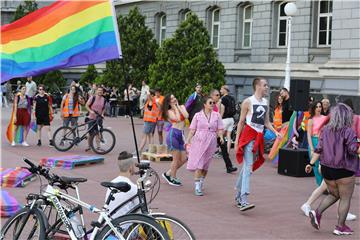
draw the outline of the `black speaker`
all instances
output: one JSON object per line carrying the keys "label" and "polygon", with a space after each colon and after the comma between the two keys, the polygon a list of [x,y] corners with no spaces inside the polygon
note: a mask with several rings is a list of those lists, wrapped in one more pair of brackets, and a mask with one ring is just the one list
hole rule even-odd
{"label": "black speaker", "polygon": [[305,171],[305,166],[309,163],[308,150],[306,149],[295,149],[297,150],[287,148],[283,148],[279,150],[278,172],[278,174],[289,176],[298,177],[308,177],[313,176],[313,172],[309,173],[308,175]]}
{"label": "black speaker", "polygon": [[310,81],[308,80],[291,80],[290,87],[290,108],[295,111],[307,111],[308,109],[308,101],[310,89]]}

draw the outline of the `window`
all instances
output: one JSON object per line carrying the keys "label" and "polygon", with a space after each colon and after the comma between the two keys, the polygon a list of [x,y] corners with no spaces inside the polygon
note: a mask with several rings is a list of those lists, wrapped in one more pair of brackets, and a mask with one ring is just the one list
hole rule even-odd
{"label": "window", "polygon": [[159,31],[160,29],[159,34],[159,41],[160,47],[162,42],[166,37],[166,15],[164,14],[160,16],[160,24]]}
{"label": "window", "polygon": [[219,8],[212,10],[211,19],[211,43],[215,49],[217,49],[219,48],[220,32],[220,10]]}
{"label": "window", "polygon": [[192,11],[191,10],[187,8],[188,9],[183,9],[179,11],[179,23],[180,23],[188,19],[188,18],[192,13]]}
{"label": "window", "polygon": [[327,47],[331,45],[331,41],[332,21],[332,1],[326,0],[321,0],[322,1],[319,1],[318,11],[319,9],[318,16],[318,42],[318,46],[325,46]]}
{"label": "window", "polygon": [[278,33],[277,46],[280,47],[286,47],[287,45],[287,28],[288,30],[287,23],[287,16],[284,9],[287,2],[284,2],[280,4],[278,10]]}
{"label": "window", "polygon": [[252,34],[252,7],[253,6],[249,5],[243,8],[243,22],[242,43],[242,48],[251,48]]}

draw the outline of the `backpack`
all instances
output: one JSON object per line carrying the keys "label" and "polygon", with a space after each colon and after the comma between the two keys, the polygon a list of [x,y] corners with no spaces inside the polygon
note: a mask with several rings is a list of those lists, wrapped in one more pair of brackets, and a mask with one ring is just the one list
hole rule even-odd
{"label": "backpack", "polygon": [[[96,99],[96,96],[92,96],[91,98],[91,102],[90,102],[89,107],[91,110],[91,108],[94,103]],[[103,97],[104,98],[104,102],[102,110],[105,108],[106,102],[105,98]]]}
{"label": "backpack", "polygon": [[225,106],[225,109],[224,116],[227,118],[233,117],[236,113],[236,103],[234,97],[233,97],[229,95],[227,95],[228,104],[229,105]]}

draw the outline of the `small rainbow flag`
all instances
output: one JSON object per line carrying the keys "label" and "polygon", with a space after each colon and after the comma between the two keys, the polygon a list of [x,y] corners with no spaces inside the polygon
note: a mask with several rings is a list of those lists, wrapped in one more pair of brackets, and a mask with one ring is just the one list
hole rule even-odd
{"label": "small rainbow flag", "polygon": [[112,4],[111,0],[59,0],[54,3],[46,7],[40,9],[10,24],[5,25],[1,27],[1,43],[0,47],[1,67],[1,83],[13,78],[37,75],[51,70],[91,64],[122,57],[120,42],[114,8]]}

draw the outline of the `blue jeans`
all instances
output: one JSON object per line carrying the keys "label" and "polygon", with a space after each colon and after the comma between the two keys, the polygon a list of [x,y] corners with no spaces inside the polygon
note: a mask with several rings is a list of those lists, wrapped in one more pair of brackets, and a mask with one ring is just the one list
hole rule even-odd
{"label": "blue jeans", "polygon": [[252,173],[252,169],[254,161],[254,155],[252,151],[253,149],[254,141],[250,141],[244,148],[243,166],[239,174],[239,176],[236,182],[236,186],[235,186],[237,190],[236,200],[240,202],[241,203],[247,203],[247,196],[250,192],[250,176]]}

